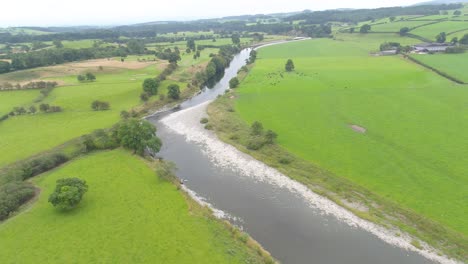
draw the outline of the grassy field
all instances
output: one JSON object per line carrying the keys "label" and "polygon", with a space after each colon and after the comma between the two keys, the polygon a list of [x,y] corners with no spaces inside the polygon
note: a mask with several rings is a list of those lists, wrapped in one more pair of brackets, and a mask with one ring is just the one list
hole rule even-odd
{"label": "grassy field", "polygon": [[[107,128],[119,121],[121,110],[129,110],[136,106],[142,104],[139,97],[142,91],[141,85],[144,79],[157,76],[163,69],[167,63],[159,61],[155,62],[140,63],[136,60],[143,57],[130,56],[124,63],[114,61],[102,60],[80,62],[0,75],[0,80],[18,80],[27,81],[31,78],[38,79],[55,80],[64,85],[54,89],[42,103],[61,106],[64,111],[59,113],[27,115],[13,117],[0,123],[0,148],[4,152],[0,157],[0,167],[46,150],[61,144],[67,141],[98,129]],[[217,53],[215,49],[206,49],[201,54],[201,58],[194,60],[192,55],[185,55],[179,63],[179,68],[160,87],[159,94],[167,94],[167,86],[174,83],[179,85],[183,93],[195,72],[203,68],[209,58],[209,52]],[[97,81],[89,83],[79,83],[76,79],[76,74],[88,71],[96,72]],[[107,111],[93,111],[90,106],[94,100],[102,100],[110,103],[111,109]],[[30,99],[21,97],[19,92],[16,100],[23,100],[26,105]],[[104,65],[104,71],[98,70],[98,65]],[[5,109],[10,109],[13,104],[9,103]],[[157,95],[150,100],[159,100]]]}
{"label": "grassy field", "polygon": [[375,32],[395,32],[395,33],[399,32],[401,28],[405,27],[412,28],[423,25],[429,23],[426,21],[399,21],[395,22],[388,22],[384,24],[374,25],[373,24],[371,30]]}
{"label": "grassy field", "polygon": [[[279,134],[279,144],[295,155],[362,186],[384,199],[394,202],[466,236],[468,232],[466,205],[468,152],[465,147],[468,143],[466,116],[468,112],[466,101],[468,91],[465,86],[457,85],[417,65],[398,57],[371,57],[358,40],[351,41],[315,40],[268,47],[260,50],[256,65],[238,90],[239,97],[236,103],[236,110],[243,119],[249,123],[258,120]],[[296,65],[296,73],[284,73],[284,62],[291,57]],[[354,131],[350,125],[356,125],[366,129],[365,135]]]}
{"label": "grassy field", "polygon": [[[246,247],[244,243],[234,237],[230,230],[222,223],[207,215],[206,210],[187,200],[173,184],[157,177],[144,161],[123,150],[96,153],[69,163],[51,172],[38,177],[32,181],[42,190],[39,199],[28,210],[0,225],[0,247],[2,251],[0,263],[67,263],[71,260],[75,263],[238,263],[263,263],[257,252]],[[89,189],[80,205],[71,212],[61,212],[55,209],[47,202],[48,196],[54,189],[56,180],[65,177],[78,177],[87,181]]]}
{"label": "grassy field", "polygon": [[39,95],[39,90],[26,90],[24,91],[0,91],[0,116],[7,114],[15,107],[26,106],[31,104]]}
{"label": "grassy field", "polygon": [[[461,30],[466,29],[468,30],[468,22],[444,21],[446,22],[442,22],[422,27],[416,29],[410,32],[413,34],[424,37],[425,38],[430,39],[435,41],[436,36],[440,33],[443,32],[449,33]],[[450,39],[447,40],[450,41]]]}
{"label": "grassy field", "polygon": [[445,54],[423,55],[413,55],[416,59],[432,67],[450,75],[464,82],[468,83],[468,52],[463,54]]}

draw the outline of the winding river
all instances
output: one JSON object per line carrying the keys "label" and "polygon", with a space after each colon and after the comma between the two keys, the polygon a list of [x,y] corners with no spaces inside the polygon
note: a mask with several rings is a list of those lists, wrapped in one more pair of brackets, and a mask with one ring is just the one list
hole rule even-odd
{"label": "winding river", "polygon": [[219,141],[213,133],[204,129],[199,120],[206,115],[206,105],[220,94],[224,93],[228,86],[229,81],[245,63],[251,49],[245,49],[234,58],[222,79],[211,89],[206,89],[196,96],[180,105],[178,109],[160,113],[147,118],[158,127],[158,135],[165,144],[158,155],[177,164],[177,175],[184,183],[185,188],[195,199],[212,207],[217,216],[227,219],[247,232],[277,259],[284,264],[302,263],[307,264],[383,264],[406,263],[411,264],[434,263],[456,263],[428,251],[419,251],[410,244],[411,239],[404,236],[396,236],[391,232],[358,218],[335,204],[311,192],[307,188],[237,150],[231,146]]}

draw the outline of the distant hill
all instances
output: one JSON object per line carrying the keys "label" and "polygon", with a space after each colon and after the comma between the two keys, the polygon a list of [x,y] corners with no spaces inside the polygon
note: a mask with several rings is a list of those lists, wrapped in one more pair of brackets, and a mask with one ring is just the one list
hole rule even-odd
{"label": "distant hill", "polygon": [[468,0],[434,0],[432,1],[427,1],[416,4],[417,5],[436,5],[445,4],[462,3],[468,3]]}

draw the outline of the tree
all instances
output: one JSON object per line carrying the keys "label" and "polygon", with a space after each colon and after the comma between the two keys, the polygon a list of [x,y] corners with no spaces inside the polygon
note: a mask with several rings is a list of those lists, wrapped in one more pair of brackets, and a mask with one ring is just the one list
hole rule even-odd
{"label": "tree", "polygon": [[459,16],[463,13],[459,10],[455,10],[457,11],[454,11],[453,15],[455,16]]}
{"label": "tree", "polygon": [[89,81],[94,81],[96,80],[96,76],[92,73],[88,72],[87,74],[86,72],[86,80]]}
{"label": "tree", "polygon": [[360,31],[360,33],[367,33],[371,30],[371,26],[368,24],[364,24],[366,25],[361,26]]}
{"label": "tree", "polygon": [[50,105],[48,104],[41,104],[39,107],[40,111],[45,112],[49,111],[50,107]]}
{"label": "tree", "polygon": [[237,88],[239,84],[239,79],[236,77],[232,78],[229,82],[229,87],[232,89]]}
{"label": "tree", "polygon": [[353,27],[354,28],[350,28],[349,31],[352,35],[355,31],[355,28]]}
{"label": "tree", "polygon": [[86,79],[87,78],[83,75],[79,75],[78,74],[77,79],[79,82],[84,82]]}
{"label": "tree", "polygon": [[390,21],[393,22],[397,19],[395,18],[397,17],[393,16],[391,18],[390,16]]}
{"label": "tree", "polygon": [[176,63],[181,60],[181,59],[180,55],[176,52],[173,52],[169,54],[168,57],[168,61],[171,63]]}
{"label": "tree", "polygon": [[29,108],[29,112],[33,114],[37,112],[37,108],[34,106],[30,106]]}
{"label": "tree", "polygon": [[91,107],[94,111],[98,111],[109,110],[110,108],[110,104],[108,102],[98,101],[100,100],[96,100],[92,102]]}
{"label": "tree", "polygon": [[180,88],[179,86],[175,84],[170,84],[172,85],[169,85],[167,89],[168,89],[168,97],[172,98],[172,99],[176,100],[180,98]]}
{"label": "tree", "polygon": [[193,39],[189,39],[187,42],[187,48],[194,51],[196,50],[196,45],[194,40]]}
{"label": "tree", "polygon": [[439,43],[445,43],[446,39],[446,33],[444,32],[439,33],[436,37],[436,41]]}
{"label": "tree", "polygon": [[468,45],[468,34],[465,34],[459,41],[459,43],[464,45]]}
{"label": "tree", "polygon": [[140,40],[132,39],[127,44],[128,50],[133,54],[143,54],[145,51],[145,46],[144,42]]}
{"label": "tree", "polygon": [[125,148],[133,150],[134,154],[143,155],[146,148],[154,152],[159,152],[162,145],[161,141],[156,135],[156,128],[152,124],[145,120],[132,119],[128,119],[121,124],[118,129],[117,135],[120,141],[121,145]]}
{"label": "tree", "polygon": [[257,136],[262,134],[263,132],[263,127],[262,123],[261,123],[257,121],[256,121],[252,123],[251,128],[251,133],[252,135],[256,135]]}
{"label": "tree", "polygon": [[267,144],[273,144],[276,139],[277,139],[278,135],[274,132],[272,130],[268,130],[265,135],[265,140]]}
{"label": "tree", "polygon": [[155,79],[153,78],[148,78],[146,79],[145,79],[142,86],[143,86],[143,89],[147,94],[152,95],[156,95],[158,92],[158,88],[160,83]]}
{"label": "tree", "polygon": [[294,70],[295,68],[293,61],[290,59],[289,58],[285,66],[285,70],[288,72],[290,72]]}
{"label": "tree", "polygon": [[56,185],[55,191],[50,195],[48,201],[55,207],[64,210],[69,210],[75,208],[79,204],[82,199],[84,194],[88,191],[88,187],[85,181],[78,178],[66,178],[57,180]]}
{"label": "tree", "polygon": [[458,37],[453,37],[451,41],[450,42],[455,45],[458,43]]}
{"label": "tree", "polygon": [[410,30],[408,27],[404,27],[400,29],[400,35],[402,35],[402,36],[407,34]]}
{"label": "tree", "polygon": [[54,44],[56,48],[63,48],[64,46],[60,40],[54,40],[53,42],[53,46]]}
{"label": "tree", "polygon": [[9,72],[11,68],[11,66],[9,62],[5,61],[0,61],[0,74],[3,73]]}
{"label": "tree", "polygon": [[234,33],[231,37],[232,43],[236,45],[239,45],[240,43],[240,35],[236,33],[235,35]]}

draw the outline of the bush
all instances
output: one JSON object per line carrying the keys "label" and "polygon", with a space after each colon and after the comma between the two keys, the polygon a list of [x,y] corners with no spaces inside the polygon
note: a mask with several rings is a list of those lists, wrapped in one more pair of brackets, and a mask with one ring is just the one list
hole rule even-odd
{"label": "bush", "polygon": [[98,111],[109,110],[110,108],[110,104],[108,102],[98,101],[100,100],[96,100],[92,102],[91,107],[94,111]]}
{"label": "bush", "polygon": [[88,187],[85,181],[77,178],[68,178],[64,179],[58,179],[55,190],[49,197],[49,202],[53,204],[53,206],[63,210],[69,210],[75,208],[79,204],[82,199],[83,195],[88,191]]}
{"label": "bush", "polygon": [[257,137],[250,139],[247,145],[247,148],[250,150],[257,150],[261,149],[264,145],[264,141],[260,138]]}
{"label": "bush", "polygon": [[158,92],[158,88],[160,84],[156,79],[150,78],[146,78],[148,79],[145,79],[142,86],[145,93],[150,96],[152,95],[156,95]]}
{"label": "bush", "polygon": [[146,102],[149,100],[149,96],[148,93],[144,92],[145,93],[140,94],[140,97],[141,101]]}
{"label": "bush", "polygon": [[40,156],[25,163],[20,167],[22,180],[25,180],[54,168],[68,161],[68,157],[61,153],[52,153],[54,154]]}
{"label": "bush", "polygon": [[445,52],[449,54],[458,54],[466,52],[464,51],[466,50],[462,47],[458,46],[454,47],[448,47]]}
{"label": "bush", "polygon": [[257,121],[256,120],[253,124],[252,122],[251,129],[251,135],[261,135],[263,132],[263,127],[262,123],[261,123]]}
{"label": "bush", "polygon": [[0,187],[0,221],[6,219],[9,215],[20,207],[24,203],[34,197],[35,192],[34,188],[30,183],[24,182],[11,182],[13,183],[8,183]]}
{"label": "bush", "polygon": [[201,124],[207,124],[209,121],[209,119],[207,118],[202,118],[200,121]]}
{"label": "bush", "polygon": [[285,66],[285,70],[288,72],[290,72],[294,70],[295,68],[293,61],[290,59],[289,58]]}
{"label": "bush", "polygon": [[169,85],[167,89],[168,89],[168,97],[170,97],[172,99],[176,100],[180,98],[180,90],[179,86],[175,84],[170,84],[172,85]]}
{"label": "bush", "polygon": [[236,77],[232,78],[229,82],[229,87],[232,89],[237,88],[239,84],[239,79]]}

